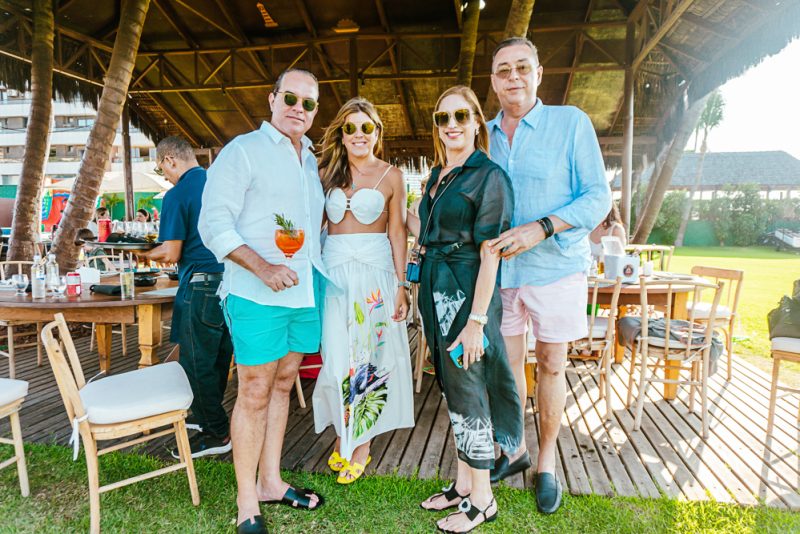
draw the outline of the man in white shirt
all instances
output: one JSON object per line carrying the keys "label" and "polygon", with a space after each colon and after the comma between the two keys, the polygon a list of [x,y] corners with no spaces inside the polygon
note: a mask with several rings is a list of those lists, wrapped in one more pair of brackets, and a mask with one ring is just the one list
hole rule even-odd
{"label": "man in white shirt", "polygon": [[[220,290],[226,320],[232,335],[238,375],[238,396],[232,416],[231,433],[238,492],[237,533],[267,533],[258,502],[276,503],[313,510],[324,504],[322,498],[310,490],[295,489],[280,478],[280,458],[288,414],[289,396],[304,353],[318,352],[320,341],[321,286],[325,273],[320,254],[320,232],[325,201],[310,140],[305,136],[317,112],[318,85],[313,73],[293,68],[280,75],[268,100],[273,116],[257,130],[235,138],[224,148],[209,169],[198,226],[204,243],[226,267]],[[278,215],[289,220],[306,235],[302,246],[290,259],[278,248],[275,238]]]}

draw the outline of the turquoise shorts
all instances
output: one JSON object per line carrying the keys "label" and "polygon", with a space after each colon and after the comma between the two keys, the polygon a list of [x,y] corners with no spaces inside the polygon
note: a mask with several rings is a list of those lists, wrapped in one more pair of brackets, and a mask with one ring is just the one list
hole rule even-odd
{"label": "turquoise shorts", "polygon": [[314,276],[314,296],[317,307],[292,308],[277,306],[263,305],[235,295],[228,295],[222,303],[224,314],[233,342],[235,363],[243,365],[252,366],[265,364],[278,360],[290,352],[305,353],[317,353],[320,349],[323,293],[321,287],[324,281],[324,277],[315,271]]}

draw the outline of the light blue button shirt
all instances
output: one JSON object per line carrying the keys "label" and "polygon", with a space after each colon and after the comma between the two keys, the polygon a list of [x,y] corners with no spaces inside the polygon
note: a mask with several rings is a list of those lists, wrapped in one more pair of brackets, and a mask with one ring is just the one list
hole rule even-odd
{"label": "light blue button shirt", "polygon": [[571,274],[587,271],[591,261],[588,235],[608,214],[611,204],[611,193],[605,174],[605,168],[595,131],[589,117],[574,106],[546,106],[538,98],[535,106],[521,120],[514,134],[511,146],[501,127],[502,111],[489,124],[491,158],[509,174],[513,186],[515,205],[512,227],[529,223],[545,216],[555,215],[574,227],[557,234],[517,257],[501,263],[501,288],[512,288],[547,285]]}

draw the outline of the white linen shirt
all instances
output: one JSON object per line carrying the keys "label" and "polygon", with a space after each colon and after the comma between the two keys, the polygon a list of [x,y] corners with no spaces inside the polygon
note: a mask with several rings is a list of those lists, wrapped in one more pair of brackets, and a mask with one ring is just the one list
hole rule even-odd
{"label": "white linen shirt", "polygon": [[[289,139],[268,122],[263,122],[258,130],[238,136],[225,146],[208,170],[199,220],[199,231],[204,244],[225,265],[224,276],[219,291],[221,299],[231,294],[265,305],[299,308],[314,306],[313,269],[327,277],[321,258],[320,233],[325,199],[320,181],[316,159],[310,148],[313,144],[305,135],[302,140],[301,160]],[[250,271],[226,257],[241,245],[247,245],[270,264],[285,264],[297,273],[300,284],[276,293]],[[281,214],[292,220],[296,227],[305,230],[305,239],[302,247],[289,261],[275,244],[275,214]]]}

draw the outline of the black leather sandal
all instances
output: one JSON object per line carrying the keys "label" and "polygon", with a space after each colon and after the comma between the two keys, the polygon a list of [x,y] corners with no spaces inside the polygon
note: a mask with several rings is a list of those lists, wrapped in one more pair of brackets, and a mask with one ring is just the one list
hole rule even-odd
{"label": "black leather sandal", "polygon": [[268,532],[264,522],[263,516],[259,515],[255,515],[252,519],[248,519],[237,525],[236,530],[237,534],[268,534]]}
{"label": "black leather sandal", "polygon": [[[323,497],[312,490],[304,488],[298,490],[290,485],[281,500],[265,500],[260,502],[264,504],[279,504],[288,506],[297,509],[302,509],[310,511],[317,510],[323,505],[325,501]],[[315,495],[319,498],[316,506],[311,507],[311,497]]]}
{"label": "black leather sandal", "polygon": [[448,502],[452,501],[457,498],[461,499],[457,503],[451,504],[443,508],[426,508],[420,504],[420,507],[424,510],[434,512],[438,512],[448,510],[457,507],[469,497],[469,494],[465,495],[459,494],[455,487],[455,481],[448,486],[442,489],[442,492],[434,494],[425,501],[427,502],[442,496],[446,498]]}
{"label": "black leather sandal", "polygon": [[467,496],[459,506],[459,511],[451,513],[447,517],[461,513],[465,514],[470,521],[474,521],[479,515],[483,515],[483,520],[468,530],[462,531],[452,531],[443,529],[437,525],[438,530],[446,534],[466,534],[472,531],[484,523],[492,522],[497,518],[498,512],[497,510],[491,515],[487,517],[486,512],[491,508],[493,504],[496,505],[496,501],[494,497],[483,511],[473,505]]}

